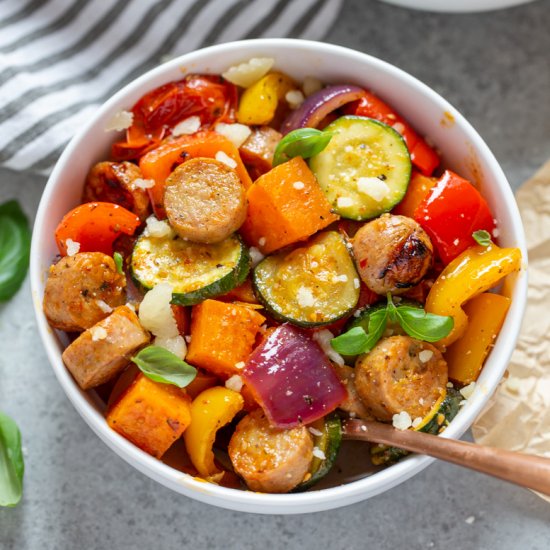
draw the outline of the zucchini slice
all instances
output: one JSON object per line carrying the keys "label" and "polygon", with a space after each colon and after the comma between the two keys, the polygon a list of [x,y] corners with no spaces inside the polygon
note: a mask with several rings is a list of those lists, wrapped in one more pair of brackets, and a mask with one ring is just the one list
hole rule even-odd
{"label": "zucchini slice", "polygon": [[249,258],[248,251],[239,236],[235,234],[217,244],[202,244],[183,240],[177,237],[155,237],[142,234],[135,243],[131,260],[131,271],[133,279],[143,288],[147,290],[162,282],[168,282],[173,288],[172,304],[193,305],[210,298],[227,293],[245,280],[249,270]]}
{"label": "zucchini slice", "polygon": [[326,475],[330,471],[336,460],[342,439],[342,430],[340,417],[336,413],[332,413],[310,425],[311,431],[314,435],[314,448],[318,449],[323,454],[325,458],[321,458],[314,456],[305,479],[295,488],[293,492],[301,492],[310,488]]}
{"label": "zucchini slice", "polygon": [[326,127],[324,131],[332,133],[332,139],[324,150],[310,159],[309,165],[316,177],[321,188],[336,212],[345,218],[356,220],[367,220],[389,211],[404,198],[411,175],[411,162],[409,152],[403,139],[399,133],[388,125],[373,119],[350,115],[339,118]]}
{"label": "zucchini slice", "polygon": [[[461,402],[464,398],[457,389],[449,388],[446,393],[434,405],[429,413],[425,416],[423,420],[414,430],[436,435],[443,431],[457,414],[459,410]],[[371,460],[374,465],[385,465],[393,463],[397,461],[401,458],[410,454],[408,451],[395,447],[384,445],[375,445],[371,447]]]}
{"label": "zucchini slice", "polygon": [[253,273],[253,286],[258,299],[275,319],[303,327],[313,327],[332,323],[349,313],[357,304],[359,297],[359,277],[343,238],[338,232],[328,231],[319,234],[305,246],[286,252],[269,256],[258,264]]}

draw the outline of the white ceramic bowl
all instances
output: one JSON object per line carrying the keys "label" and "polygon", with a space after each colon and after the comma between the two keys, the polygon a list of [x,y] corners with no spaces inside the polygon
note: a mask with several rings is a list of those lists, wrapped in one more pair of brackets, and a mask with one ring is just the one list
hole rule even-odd
{"label": "white ceramic bowl", "polygon": [[412,9],[439,12],[459,13],[470,12],[477,12],[503,9],[534,1],[532,0],[381,0],[384,2]]}
{"label": "white ceramic bowl", "polygon": [[[353,83],[373,89],[405,116],[420,132],[433,140],[443,153],[443,164],[479,184],[500,223],[500,240],[503,245],[520,247],[526,259],[524,235],[516,203],[505,176],[486,144],[461,114],[435,92],[408,74],[382,61],[359,52],[327,44],[285,39],[263,39],[225,44],[196,51],[162,65],[134,81],[106,102],[72,140],[60,158],[46,186],[39,208],[34,229],[31,257],[31,283],[36,316],[41,337],[54,371],[63,389],[79,413],[98,436],[113,450],[135,468],[173,490],[206,503],[240,511],[283,514],[306,513],[336,508],[366,499],[394,487],[426,467],[433,460],[425,456],[411,456],[395,465],[367,476],[350,476],[349,481],[332,487],[300,494],[262,494],[225,488],[199,481],[149,456],[110,429],[104,419],[100,400],[92,391],[88,394],[80,390],[62,363],[62,337],[50,328],[43,314],[41,304],[46,274],[51,261],[57,252],[53,236],[56,225],[66,212],[79,203],[83,183],[89,169],[95,162],[108,158],[110,143],[116,136],[103,130],[106,124],[120,109],[128,109],[146,92],[162,84],[182,77],[182,71],[220,73],[232,65],[256,56],[275,57],[275,67],[299,79],[312,74],[327,83]],[[457,438],[464,433],[487,402],[502,376],[514,348],[524,310],[527,281],[525,271],[504,287],[513,300],[506,321],[480,377],[475,393],[444,433],[442,437]]]}

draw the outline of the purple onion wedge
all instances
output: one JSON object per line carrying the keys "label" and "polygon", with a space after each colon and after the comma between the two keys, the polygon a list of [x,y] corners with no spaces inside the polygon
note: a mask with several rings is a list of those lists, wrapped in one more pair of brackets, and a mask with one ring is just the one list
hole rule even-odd
{"label": "purple onion wedge", "polygon": [[362,88],[352,85],[333,85],[322,89],[307,97],[300,107],[290,113],[281,126],[281,133],[284,135],[296,129],[306,127],[316,128],[318,125],[327,115],[345,104],[356,100],[363,96],[365,92]]}

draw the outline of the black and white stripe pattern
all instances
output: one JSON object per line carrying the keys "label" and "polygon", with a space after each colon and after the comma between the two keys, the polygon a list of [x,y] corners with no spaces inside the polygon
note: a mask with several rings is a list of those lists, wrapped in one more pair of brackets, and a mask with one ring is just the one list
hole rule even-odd
{"label": "black and white stripe pattern", "polygon": [[321,39],[336,19],[343,0],[0,0],[0,165],[16,170],[30,170],[45,173],[50,171],[70,137],[91,115],[102,102],[127,83],[164,60],[205,46],[245,38],[268,37],[286,37]]}

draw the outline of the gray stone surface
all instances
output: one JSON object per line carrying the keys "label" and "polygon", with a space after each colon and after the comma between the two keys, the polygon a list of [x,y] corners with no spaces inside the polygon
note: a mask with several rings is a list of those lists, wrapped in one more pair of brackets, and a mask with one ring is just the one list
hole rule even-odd
{"label": "gray stone surface", "polygon": [[[306,516],[283,517],[250,515],[217,509],[174,494],[135,471],[104,446],[79,417],[59,387],[50,368],[35,329],[28,283],[9,304],[0,307],[0,408],[17,419],[23,434],[26,458],[25,495],[20,507],[0,510],[0,549],[40,549],[207,548],[396,549],[454,548],[464,550],[544,550],[550,547],[550,506],[528,491],[443,463],[436,463],[413,479],[376,498],[343,509]],[[373,1],[346,0],[343,13],[327,40],[374,54],[412,73],[439,91],[466,115],[493,149],[514,188],[550,156],[550,5],[546,0],[498,13],[450,16],[412,12]],[[43,178],[0,171],[0,202],[16,196],[31,217],[37,208]],[[476,520],[471,524],[464,521],[472,515]]]}

